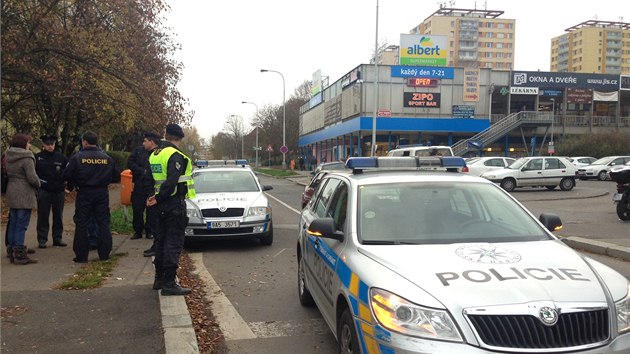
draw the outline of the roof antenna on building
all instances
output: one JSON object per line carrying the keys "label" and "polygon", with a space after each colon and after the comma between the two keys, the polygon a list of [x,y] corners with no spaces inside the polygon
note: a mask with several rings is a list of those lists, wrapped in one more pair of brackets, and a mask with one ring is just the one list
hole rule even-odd
{"label": "roof antenna on building", "polygon": [[484,1],[484,10],[487,11],[487,1],[488,0]]}

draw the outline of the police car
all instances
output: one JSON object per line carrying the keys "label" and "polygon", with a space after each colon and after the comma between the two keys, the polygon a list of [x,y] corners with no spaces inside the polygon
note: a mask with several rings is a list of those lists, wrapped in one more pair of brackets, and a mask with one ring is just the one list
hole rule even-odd
{"label": "police car", "polygon": [[193,177],[196,194],[195,198],[187,200],[187,215],[189,219],[185,234],[187,240],[194,240],[224,238],[256,238],[264,245],[272,245],[273,238],[272,210],[264,191],[272,190],[272,186],[261,186],[258,179],[245,160],[212,160],[207,162],[207,167],[197,169],[193,171]]}
{"label": "police car", "polygon": [[437,163],[446,170],[459,169],[466,163],[460,157],[399,157],[395,158],[350,158],[346,165],[353,172],[332,172],[325,176],[310,202],[302,211],[297,246],[299,300],[304,305],[316,304],[336,338],[341,353],[630,353],[630,300],[628,280],[607,266],[577,253],[555,237],[551,232],[562,227],[559,216],[544,213],[537,219],[517,201],[498,186],[487,180],[454,172],[430,171]]}

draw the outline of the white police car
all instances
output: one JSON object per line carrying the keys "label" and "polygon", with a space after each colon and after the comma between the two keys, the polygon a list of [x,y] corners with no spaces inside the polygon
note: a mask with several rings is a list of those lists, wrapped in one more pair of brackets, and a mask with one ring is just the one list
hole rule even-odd
{"label": "white police car", "polygon": [[195,198],[187,200],[187,215],[189,219],[185,232],[186,238],[192,240],[227,238],[258,238],[263,245],[271,245],[273,241],[273,228],[271,207],[263,191],[271,190],[272,186],[261,186],[258,179],[245,160],[210,160],[206,167],[193,170],[193,176],[196,194]]}
{"label": "white police car", "polygon": [[601,353],[630,353],[630,300],[628,280],[605,265],[576,253],[550,232],[561,227],[561,220],[554,214],[542,214],[539,221],[508,193],[487,180],[458,173],[421,171],[425,166],[438,164],[449,169],[464,167],[464,161],[459,157],[400,158],[351,158],[346,165],[354,172],[332,172],[325,177],[301,216],[297,246],[299,301],[304,305],[316,304],[337,339],[341,353],[556,353],[560,352]]}

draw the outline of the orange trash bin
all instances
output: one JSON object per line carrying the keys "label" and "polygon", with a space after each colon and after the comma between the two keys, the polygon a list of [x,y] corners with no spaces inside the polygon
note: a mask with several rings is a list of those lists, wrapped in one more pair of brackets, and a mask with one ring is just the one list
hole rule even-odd
{"label": "orange trash bin", "polygon": [[133,189],[132,174],[131,169],[127,169],[121,172],[121,205],[131,205],[131,194]]}

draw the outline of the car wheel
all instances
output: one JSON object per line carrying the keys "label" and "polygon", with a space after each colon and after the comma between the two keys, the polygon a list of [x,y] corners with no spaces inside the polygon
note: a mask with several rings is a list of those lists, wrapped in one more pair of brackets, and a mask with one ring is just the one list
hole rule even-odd
{"label": "car wheel", "polygon": [[299,300],[302,306],[306,306],[310,306],[309,307],[314,305],[314,301],[311,294],[306,285],[305,279],[304,260],[301,256],[298,263],[298,290]]}
{"label": "car wheel", "polygon": [[553,190],[558,186],[544,186],[549,190]]}
{"label": "car wheel", "polygon": [[617,214],[620,219],[624,221],[629,221],[630,219],[630,209],[629,202],[630,202],[627,197],[625,198],[624,198],[617,204],[616,209]]}
{"label": "car wheel", "polygon": [[608,175],[607,171],[600,171],[598,174],[598,180],[603,181],[607,180],[608,179]]}
{"label": "car wheel", "polygon": [[358,354],[361,352],[359,346],[358,340],[354,323],[347,307],[343,312],[339,320],[337,328],[337,336],[339,347],[339,352],[343,354]]}
{"label": "car wheel", "polygon": [[573,189],[575,185],[575,182],[573,178],[563,178],[560,183],[560,189],[563,191],[569,191]]}
{"label": "car wheel", "polygon": [[265,246],[269,246],[272,245],[273,241],[273,227],[271,224],[270,229],[270,230],[261,237],[260,238],[260,244]]}
{"label": "car wheel", "polygon": [[512,192],[516,187],[516,182],[514,179],[510,178],[507,178],[503,180],[500,185],[502,188],[508,192]]}

